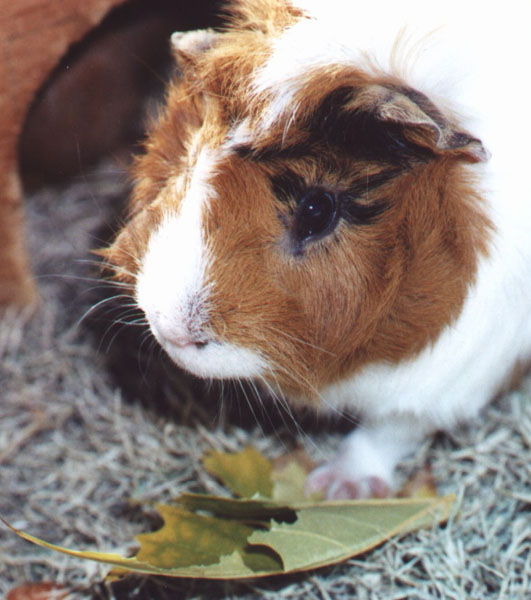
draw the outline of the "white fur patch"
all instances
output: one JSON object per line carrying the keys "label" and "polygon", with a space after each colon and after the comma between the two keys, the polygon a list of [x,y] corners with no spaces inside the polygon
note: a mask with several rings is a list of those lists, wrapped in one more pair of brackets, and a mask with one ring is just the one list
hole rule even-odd
{"label": "white fur patch", "polygon": [[[204,149],[199,154],[191,176],[188,181],[178,178],[171,180],[163,192],[167,206],[171,208],[173,198],[182,197],[178,212],[173,212],[168,209],[159,228],[152,235],[138,277],[136,292],[138,305],[145,311],[153,331],[159,341],[176,342],[185,338],[190,332],[190,305],[203,305],[209,292],[205,285],[205,275],[208,258],[205,249],[202,230],[202,217],[210,199],[215,196],[215,191],[207,181],[215,166],[215,160],[210,151]],[[195,325],[200,327],[202,323],[196,321]],[[194,315],[198,321],[200,315]]]}
{"label": "white fur patch", "polygon": [[254,137],[247,119],[244,120],[235,125],[229,131],[224,146],[224,150],[228,152],[232,151],[236,147],[251,143]]}
{"label": "white fur patch", "polygon": [[[165,203],[168,207],[172,207],[172,197],[181,198],[179,209],[174,212],[169,209],[158,229],[152,235],[137,279],[136,294],[138,304],[145,313],[154,336],[177,364],[200,377],[215,378],[260,376],[264,367],[264,362],[257,354],[247,349],[214,339],[208,329],[209,310],[208,305],[210,290],[207,276],[209,265],[215,259],[210,256],[204,238],[203,221],[211,200],[215,199],[216,193],[209,182],[221,157],[206,147],[199,152],[189,179],[176,178],[170,181],[163,192]],[[195,345],[206,341],[207,345]]]}
{"label": "white fur patch", "polygon": [[[281,117],[288,112],[296,112],[297,108],[293,103],[294,96],[304,83],[304,76],[313,69],[323,67],[329,64],[354,64],[359,57],[359,53],[328,37],[323,40],[323,29],[321,24],[311,20],[302,20],[297,23],[284,34],[273,42],[273,54],[258,72],[253,83],[253,92],[259,95],[265,93],[272,99],[263,116],[261,123],[262,131],[266,131]],[[317,41],[309,44],[310,39]]]}

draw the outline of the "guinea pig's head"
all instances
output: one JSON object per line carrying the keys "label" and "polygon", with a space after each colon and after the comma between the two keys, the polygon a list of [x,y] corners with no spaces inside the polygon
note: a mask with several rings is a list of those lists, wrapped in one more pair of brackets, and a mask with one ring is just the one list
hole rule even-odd
{"label": "guinea pig's head", "polygon": [[478,257],[486,248],[489,226],[476,191],[471,164],[484,159],[482,144],[428,98],[395,77],[348,62],[304,61],[288,54],[283,57],[288,80],[276,78],[271,65],[279,59],[274,48],[285,32],[303,17],[280,1],[274,17],[236,9],[231,28],[221,34],[210,31],[174,34],[173,41],[180,74],[169,88],[166,106],[146,142],[146,153],[137,161],[129,221],[105,254],[118,279],[130,285],[154,335],[176,364],[203,378],[258,378],[293,395],[315,398],[320,387],[350,375],[368,362],[404,360],[432,342],[459,313],[476,270]]}

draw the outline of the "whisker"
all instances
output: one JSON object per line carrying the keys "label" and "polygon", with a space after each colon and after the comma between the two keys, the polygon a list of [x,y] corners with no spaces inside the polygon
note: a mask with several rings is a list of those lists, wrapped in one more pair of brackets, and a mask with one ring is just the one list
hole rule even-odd
{"label": "whisker", "polygon": [[[122,294],[117,294],[112,296],[105,298],[94,304],[86,310],[76,323],[76,326],[80,326],[83,321],[90,315],[96,311],[100,309],[108,303],[111,303],[119,299],[124,299],[131,303],[132,300],[130,295]],[[137,305],[129,304],[127,305],[131,307]]]}
{"label": "whisker", "polygon": [[163,349],[152,334],[149,328],[144,335],[142,345],[148,343],[147,353],[147,357],[144,363],[142,365],[140,351],[137,355],[138,364],[142,374],[142,378],[145,383],[149,383],[147,377],[151,365],[158,357],[159,361],[164,353]]}
{"label": "whisker", "polygon": [[[146,331],[142,333],[142,338],[138,349],[139,359],[142,352],[146,352],[148,354],[152,354],[157,348],[160,352],[163,350],[149,328],[146,328]],[[144,351],[143,349],[146,344],[148,345],[147,350]],[[149,357],[148,364],[150,359]]]}
{"label": "whisker", "polygon": [[[271,398],[273,407],[275,408],[286,430],[291,431],[289,424],[286,420],[284,413],[281,409],[282,404],[282,400],[279,399],[277,394],[269,383],[265,378],[260,378],[260,382],[267,390]],[[283,446],[284,450],[287,450],[285,441],[281,437],[277,428],[274,423],[268,410],[264,407],[263,411],[266,417],[273,429],[277,441]],[[254,393],[258,401],[262,395],[255,382],[251,382]]]}
{"label": "whisker", "polygon": [[296,342],[307,346],[320,352],[322,352],[334,357],[337,355],[325,349],[310,343],[302,339],[289,334],[281,330],[271,326],[268,328],[275,333],[285,336],[287,338],[292,340]]}
{"label": "whisker", "polygon": [[[133,260],[134,264],[139,267],[141,266],[141,260],[139,256],[133,253],[122,247],[121,246],[120,251],[120,252],[124,254]],[[104,264],[112,264],[107,262],[104,258],[103,263]],[[124,223],[125,227],[126,223]]]}
{"label": "whisker", "polygon": [[[314,448],[318,450],[318,446],[313,439],[303,428],[298,421],[290,406],[289,402],[285,396],[282,392],[277,382],[275,381],[277,387],[279,392],[274,394],[274,398],[279,402],[279,404],[286,413],[295,427],[297,434],[303,439],[307,441],[309,445],[313,446]],[[274,379],[276,380],[276,376],[273,374]],[[285,422],[283,418],[284,424]]]}
{"label": "whisker", "polygon": [[113,324],[119,324],[127,326],[140,326],[144,327],[148,326],[148,322],[145,316],[141,316],[135,319],[131,320],[127,320],[128,315],[133,316],[138,313],[137,309],[129,311],[131,312],[126,313],[119,318],[113,320]]}
{"label": "whisker", "polygon": [[320,398],[319,392],[311,382],[299,372],[290,371],[288,368],[272,359],[268,356],[268,363],[276,370],[302,387],[310,391],[318,397]]}
{"label": "whisker", "polygon": [[113,271],[118,269],[123,273],[127,275],[132,279],[136,279],[136,274],[122,267],[106,261],[86,259],[77,259],[76,262],[85,267],[89,266],[97,270],[99,273],[95,279],[99,279],[110,282],[115,282],[118,284],[125,284],[133,287],[133,284],[124,282],[117,281],[113,275],[107,275],[103,273],[106,271]]}
{"label": "whisker", "polygon": [[109,279],[96,277],[74,275],[66,273],[48,273],[35,276],[36,280],[44,281],[48,279],[53,279],[65,281],[82,282],[87,282],[97,284],[83,291],[92,291],[102,289],[108,289],[113,287],[117,287],[129,290],[132,292],[134,289],[134,285],[123,282],[117,282]]}
{"label": "whisker", "polygon": [[265,437],[265,433],[262,427],[261,421],[257,416],[252,403],[249,399],[246,389],[241,380],[236,380],[243,394],[248,406],[259,429],[263,437]]}
{"label": "whisker", "polygon": [[269,374],[276,379],[274,370],[276,370],[303,387],[311,391],[320,401],[325,406],[329,409],[330,413],[345,419],[349,422],[358,425],[358,420],[353,417],[339,407],[333,405],[324,398],[317,388],[304,377],[300,373],[296,373],[287,369],[286,367],[268,358],[268,361],[272,368]]}
{"label": "whisker", "polygon": [[120,324],[119,323],[117,327],[117,321],[113,321],[106,330],[102,336],[100,343],[100,348],[102,348],[104,342],[106,337],[113,331],[113,328],[116,328],[115,332],[106,344],[105,353],[109,353],[111,348],[114,343],[116,339],[123,331],[129,325],[125,324]]}
{"label": "whisker", "polygon": [[220,402],[218,412],[217,419],[218,425],[224,426],[226,418],[225,405],[225,380],[221,379],[220,382],[220,391],[219,398]]}

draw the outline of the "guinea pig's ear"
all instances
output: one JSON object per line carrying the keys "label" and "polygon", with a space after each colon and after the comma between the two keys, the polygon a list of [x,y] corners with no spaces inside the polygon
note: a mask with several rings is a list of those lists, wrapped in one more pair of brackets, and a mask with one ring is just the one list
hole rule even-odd
{"label": "guinea pig's ear", "polygon": [[326,98],[321,107],[323,126],[321,130],[331,141],[341,142],[341,146],[348,152],[368,153],[382,158],[386,156],[429,158],[430,155],[449,153],[469,162],[478,162],[487,160],[487,154],[480,140],[460,128],[449,120],[425,95],[410,88],[375,84],[359,88],[341,88],[333,92]]}
{"label": "guinea pig's ear", "polygon": [[179,66],[184,67],[194,65],[199,57],[214,46],[220,34],[211,29],[198,30],[183,32],[174,32],[171,37],[171,43],[173,51]]}

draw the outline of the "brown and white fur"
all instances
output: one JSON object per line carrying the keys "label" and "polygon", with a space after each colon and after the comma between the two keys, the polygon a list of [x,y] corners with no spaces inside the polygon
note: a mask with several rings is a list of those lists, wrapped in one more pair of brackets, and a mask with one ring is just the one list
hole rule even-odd
{"label": "brown and white fur", "polygon": [[503,4],[450,0],[438,8],[423,0],[382,1],[370,3],[311,0],[235,0],[229,3],[230,23],[226,30],[174,34],[172,39],[180,73],[168,90],[166,107],[146,143],[146,153],[137,162],[129,222],[105,254],[118,279],[130,286],[157,340],[178,365],[203,378],[242,378],[262,381],[273,393],[326,410],[351,410],[364,417],[363,425],[347,437],[337,457],[310,475],[308,490],[324,489],[328,497],[381,495],[393,486],[394,466],[430,433],[476,417],[480,408],[499,391],[517,364],[531,357],[531,185],[528,171],[527,60],[531,54],[527,1],[511,0]]}

